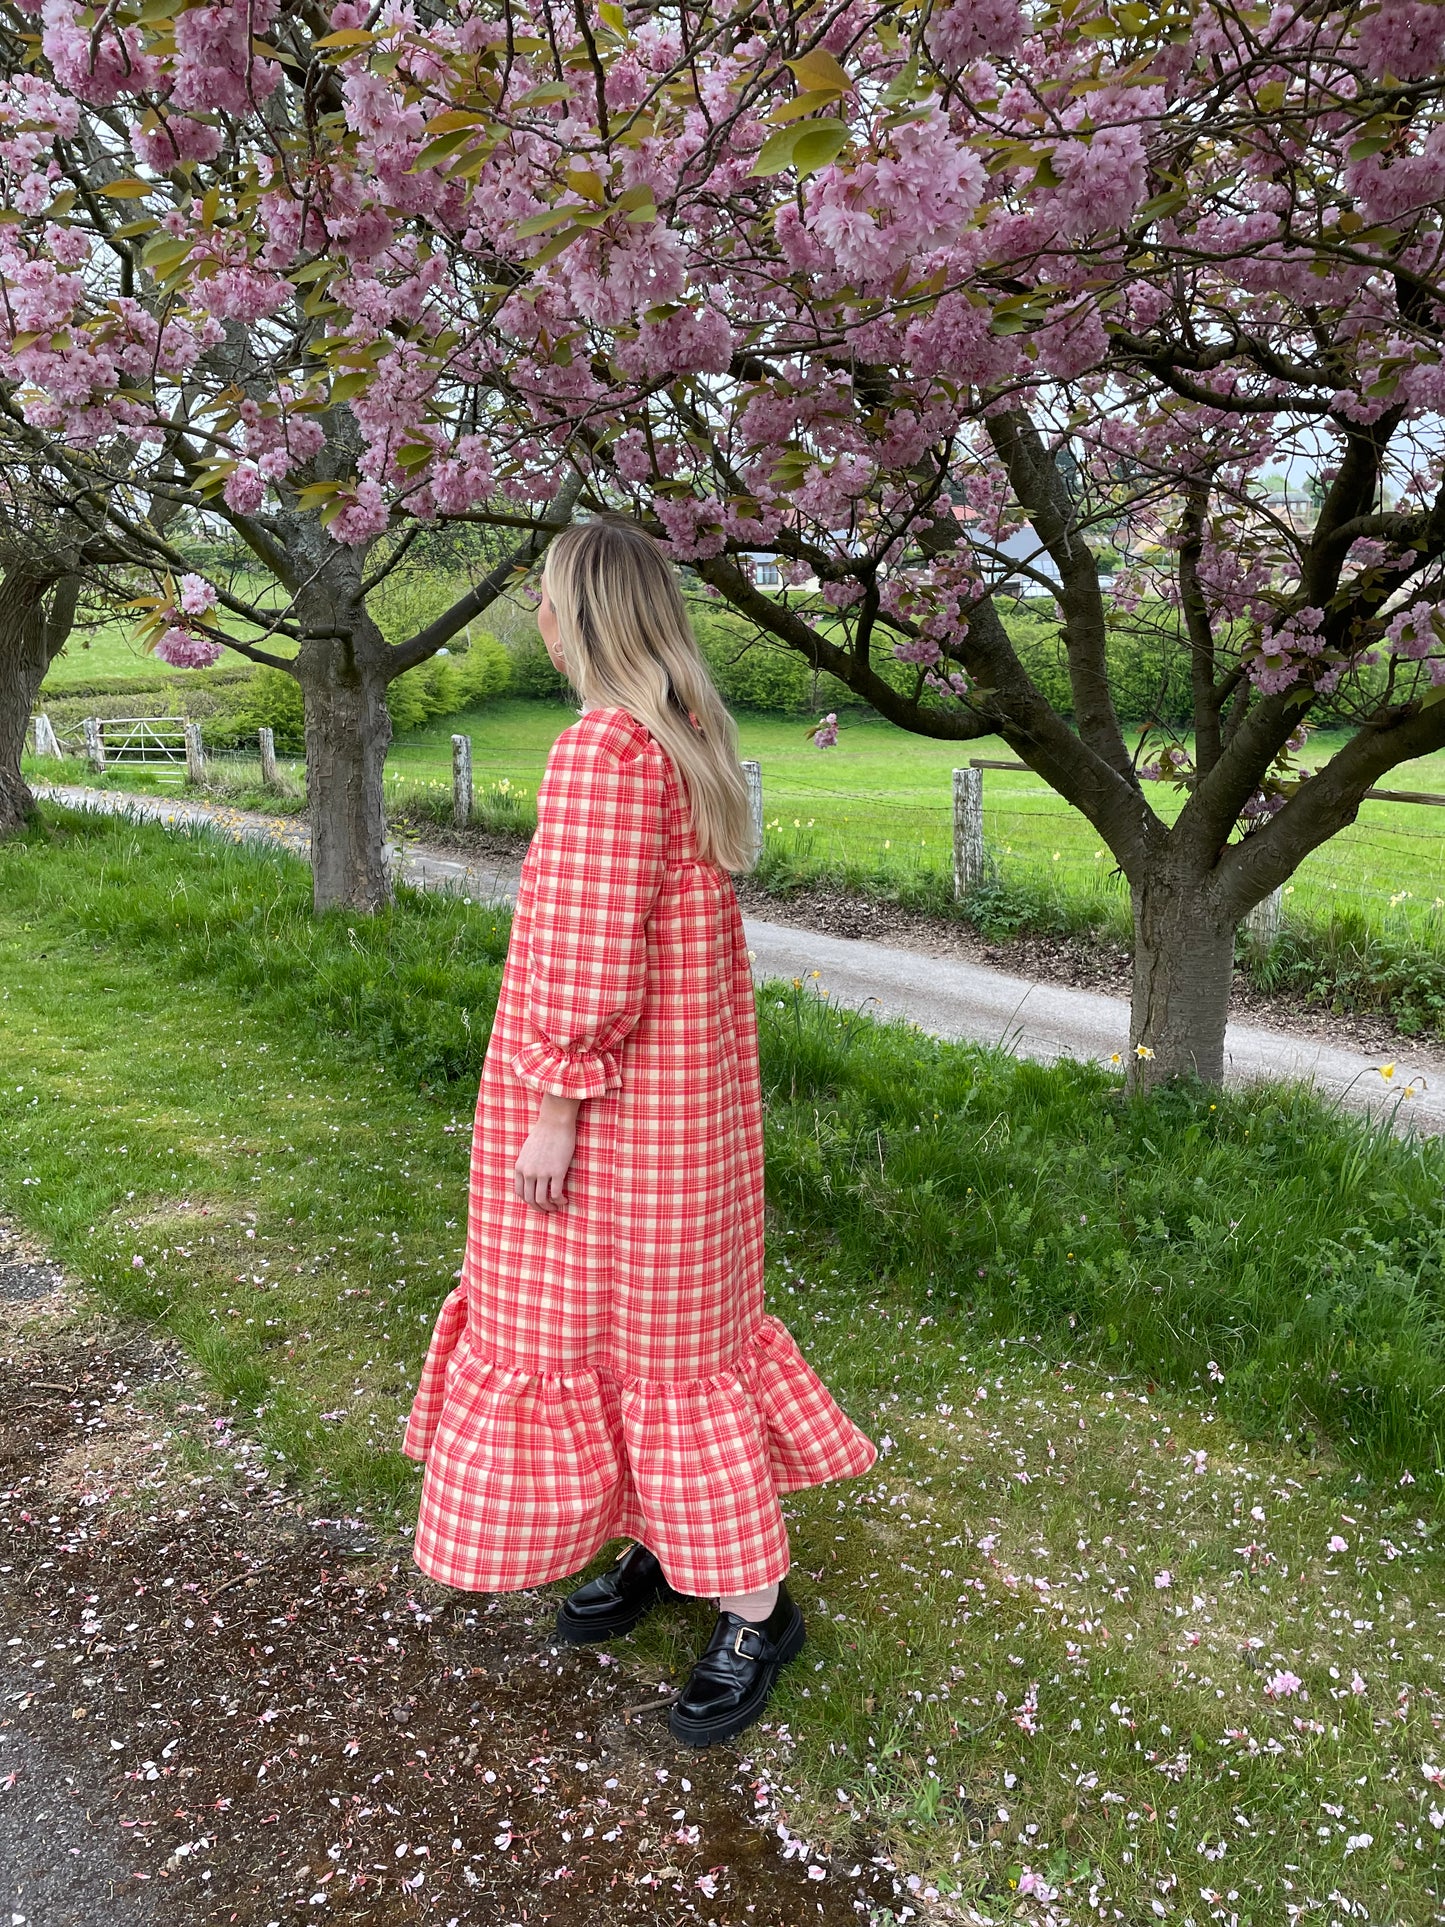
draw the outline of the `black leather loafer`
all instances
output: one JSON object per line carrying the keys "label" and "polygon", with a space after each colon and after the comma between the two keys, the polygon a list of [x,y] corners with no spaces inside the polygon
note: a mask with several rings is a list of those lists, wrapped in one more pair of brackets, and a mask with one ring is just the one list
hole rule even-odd
{"label": "black leather loafer", "polygon": [[629,1633],[656,1604],[683,1598],[668,1584],[658,1560],[641,1544],[633,1546],[611,1570],[566,1597],[558,1611],[556,1629],[558,1637],[567,1643],[582,1644],[603,1641]]}
{"label": "black leather loafer", "polygon": [[730,1613],[720,1613],[711,1638],[669,1714],[672,1736],[690,1746],[704,1747],[742,1731],[760,1715],[769,1701],[779,1670],[801,1651],[806,1638],[803,1616],[784,1586],[780,1586],[777,1604],[767,1621],[757,1624]]}

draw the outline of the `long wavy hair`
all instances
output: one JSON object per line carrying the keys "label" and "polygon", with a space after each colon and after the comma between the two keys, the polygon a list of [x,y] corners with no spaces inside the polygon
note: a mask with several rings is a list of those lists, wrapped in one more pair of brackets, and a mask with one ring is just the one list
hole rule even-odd
{"label": "long wavy hair", "polygon": [[738,760],[736,727],[711,679],[696,642],[672,565],[647,533],[621,520],[600,519],[567,527],[547,548],[542,580],[557,616],[561,648],[569,680],[585,706],[623,708],[645,727],[671,758],[686,790],[700,857],[734,873],[749,869],[757,854],[746,782]]}

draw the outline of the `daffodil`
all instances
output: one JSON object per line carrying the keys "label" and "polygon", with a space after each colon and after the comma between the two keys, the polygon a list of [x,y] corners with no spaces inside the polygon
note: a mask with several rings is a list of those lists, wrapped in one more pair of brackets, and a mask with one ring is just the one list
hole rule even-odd
{"label": "daffodil", "polygon": [[1144,1060],[1152,1060],[1156,1054],[1151,1048],[1141,1042],[1133,1048],[1137,1059]]}
{"label": "daffodil", "polygon": [[1394,1079],[1397,1066],[1394,1062],[1378,1067],[1379,1073],[1384,1081],[1388,1082]]}
{"label": "daffodil", "polygon": [[1120,1066],[1123,1060],[1120,1052],[1111,1053],[1110,1063],[1115,1066]]}

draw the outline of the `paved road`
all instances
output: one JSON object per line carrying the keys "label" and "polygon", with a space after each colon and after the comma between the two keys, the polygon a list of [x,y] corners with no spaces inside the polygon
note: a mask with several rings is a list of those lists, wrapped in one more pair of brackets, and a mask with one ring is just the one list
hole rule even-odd
{"label": "paved road", "polygon": [[[942,959],[865,940],[850,940],[751,918],[745,924],[758,978],[793,978],[817,970],[835,1005],[870,1006],[881,1015],[911,1019],[933,1034],[991,1044],[1046,1062],[1065,1056],[1102,1061],[1128,1046],[1129,1010],[1125,999],[1030,980],[974,963]],[[1381,1059],[1256,1025],[1231,1024],[1226,1039],[1228,1077],[1239,1084],[1263,1078],[1307,1080],[1351,1107],[1394,1108],[1418,1129],[1445,1133],[1445,1063],[1429,1052],[1402,1045],[1390,1080],[1381,1077]],[[63,804],[175,825],[204,826],[243,841],[255,841],[307,855],[310,836],[295,819],[241,811],[215,805],[84,789],[39,787],[36,793]],[[510,901],[520,872],[516,863],[476,863],[417,846],[392,849],[393,872],[418,887],[447,889],[483,901]],[[1409,1087],[1416,1094],[1403,1103],[1398,1094]]]}

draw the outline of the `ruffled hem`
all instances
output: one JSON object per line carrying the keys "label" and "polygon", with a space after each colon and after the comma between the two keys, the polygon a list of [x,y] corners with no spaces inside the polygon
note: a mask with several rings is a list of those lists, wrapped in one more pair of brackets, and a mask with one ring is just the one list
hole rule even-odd
{"label": "ruffled hem", "polygon": [[614,1052],[600,1050],[568,1053],[542,1040],[535,1040],[523,1046],[510,1060],[511,1073],[525,1086],[539,1093],[580,1100],[591,1099],[622,1087],[620,1064]]}
{"label": "ruffled hem", "polygon": [[756,1590],[783,1577],[789,1565],[779,1494],[863,1473],[875,1461],[875,1448],[836,1404],[780,1321],[764,1316],[734,1369],[684,1381],[646,1380],[599,1367],[539,1374],[474,1354],[467,1343],[465,1287],[459,1287],[442,1309],[404,1442],[405,1453],[427,1463],[415,1547],[416,1563],[440,1582],[466,1590],[516,1590],[575,1573],[615,1536],[631,1536],[649,1545],[677,1590],[701,1596]]}

